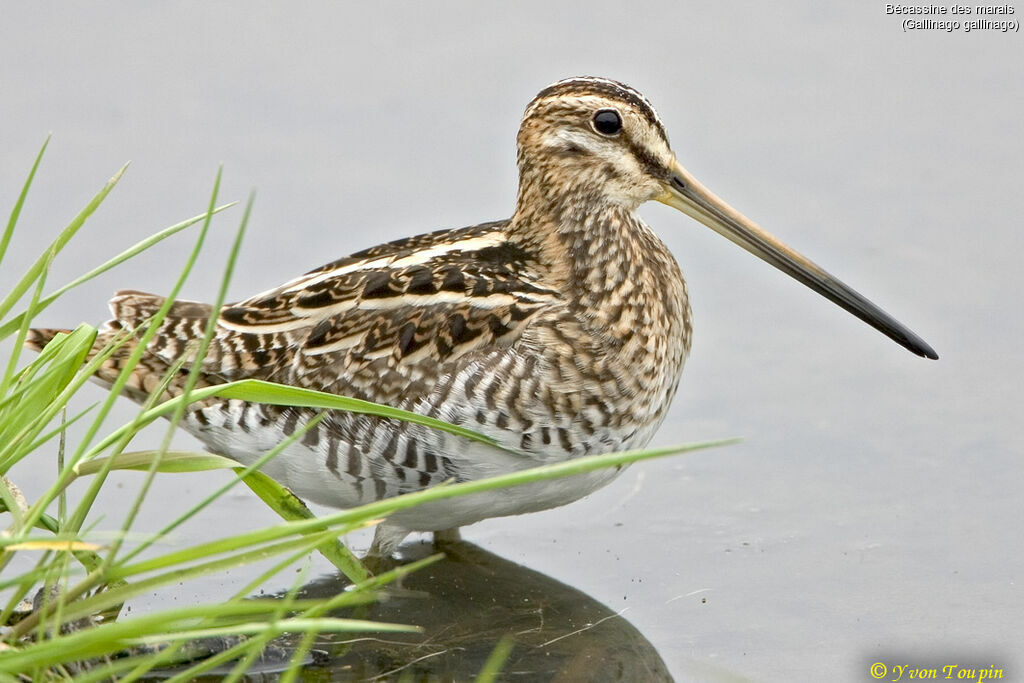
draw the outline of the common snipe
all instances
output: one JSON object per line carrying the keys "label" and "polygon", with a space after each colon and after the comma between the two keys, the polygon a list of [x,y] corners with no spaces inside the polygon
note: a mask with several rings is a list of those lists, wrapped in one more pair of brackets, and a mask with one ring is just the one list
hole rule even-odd
{"label": "common snipe", "polygon": [[[220,311],[216,337],[202,363],[204,385],[252,377],[386,403],[462,425],[491,436],[510,451],[497,449],[410,424],[343,413],[334,413],[264,469],[307,500],[342,508],[421,489],[448,480],[468,480],[572,457],[644,446],[660,425],[674,395],[691,340],[690,305],[681,271],[667,248],[633,212],[642,202],[657,200],[683,211],[841,306],[919,356],[938,357],[923,340],[854,291],[738,213],[696,181],[676,160],[659,117],[643,94],[620,83],[597,77],[565,79],[541,91],[526,109],[518,136],[519,194],[511,219],[410,237],[361,251]],[[378,528],[375,547],[388,553],[411,531],[442,531],[491,517],[536,511],[569,503],[608,483],[617,472],[607,471],[434,503],[392,516]],[[225,401],[205,404],[187,414],[182,426],[211,450],[249,464],[313,416],[310,410]],[[124,393],[141,401],[202,332],[212,309],[206,304],[181,301],[174,305]],[[109,303],[113,314],[96,341],[100,347],[119,331],[138,329],[164,302],[160,296],[123,290]],[[110,383],[128,354],[127,348],[107,362],[96,376]],[[28,344],[39,349],[57,331],[35,330]],[[168,393],[180,392],[181,380],[173,381]]]}

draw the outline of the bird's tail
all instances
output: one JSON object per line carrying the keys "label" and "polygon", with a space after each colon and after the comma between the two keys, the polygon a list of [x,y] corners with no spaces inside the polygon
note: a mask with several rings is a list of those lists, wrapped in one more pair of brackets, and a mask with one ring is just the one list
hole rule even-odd
{"label": "bird's tail", "polygon": [[[183,393],[189,368],[188,364],[178,367],[148,350],[139,357],[129,374],[121,393],[139,403],[146,401],[154,391],[163,386],[159,400],[164,401]],[[138,345],[138,339],[132,335],[133,331],[125,327],[116,319],[105,323],[99,330],[92,347],[86,356],[86,362],[92,361],[99,354],[108,354],[95,371],[93,378],[97,383],[109,388],[115,383],[126,367]],[[40,351],[57,336],[71,330],[52,328],[32,328],[28,332],[24,346],[31,350]],[[195,388],[214,384],[201,374]]]}
{"label": "bird's tail", "polygon": [[24,345],[27,348],[33,351],[39,352],[52,340],[59,334],[67,334],[72,331],[68,329],[48,328],[34,328],[28,330]]}
{"label": "bird's tail", "polygon": [[[159,328],[149,341],[129,377],[123,393],[134,400],[143,401],[169,376],[165,392],[171,398],[184,392],[185,380],[193,362],[197,360],[202,365],[197,387],[209,386],[243,378],[269,379],[288,359],[285,349],[292,342],[284,336],[244,334],[218,329],[202,357],[197,359],[197,348],[205,333],[210,316],[216,314],[208,304],[179,300],[169,306]],[[101,364],[95,374],[96,381],[109,387],[117,380],[137,347],[143,332],[166,302],[164,297],[143,292],[124,290],[116,293],[109,303],[112,318],[101,327],[88,359],[110,351],[110,344],[120,344]],[[39,351],[57,335],[68,330],[58,329],[31,329],[26,341],[26,347]],[[257,361],[253,348],[258,348],[261,354]]]}

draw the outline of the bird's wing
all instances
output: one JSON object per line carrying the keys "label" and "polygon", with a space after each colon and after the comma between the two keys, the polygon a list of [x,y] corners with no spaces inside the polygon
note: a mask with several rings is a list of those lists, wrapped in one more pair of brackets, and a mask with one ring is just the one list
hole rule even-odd
{"label": "bird's wing", "polygon": [[[330,263],[278,287],[220,310],[216,338],[204,360],[204,371],[225,378],[260,377],[385,400],[416,382],[430,382],[449,364],[469,355],[512,343],[536,313],[560,301],[558,293],[545,285],[544,270],[531,253],[508,241],[503,222],[426,234],[381,245]],[[190,341],[200,337],[211,308],[191,302],[176,302],[149,350],[171,362],[182,354]],[[111,303],[116,319],[129,328],[137,326],[155,311],[161,299],[134,292],[119,294]]]}

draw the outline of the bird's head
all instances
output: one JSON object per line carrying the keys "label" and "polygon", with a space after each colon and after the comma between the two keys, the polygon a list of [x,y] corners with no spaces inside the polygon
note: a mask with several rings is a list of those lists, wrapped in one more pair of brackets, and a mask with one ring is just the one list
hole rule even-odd
{"label": "bird's head", "polygon": [[[675,158],[662,122],[647,98],[631,87],[605,78],[577,77],[560,81],[542,90],[526,108],[518,138],[518,159],[520,174],[519,213],[529,204],[560,208],[562,214],[572,216],[612,205],[630,211],[649,200],[658,200],[694,218],[849,311],[916,354],[933,359],[938,355],[925,341],[848,286],[732,208],[695,179]],[[587,216],[576,216],[581,225]]]}
{"label": "bird's head", "polygon": [[578,195],[631,209],[662,194],[664,183],[675,161],[665,130],[654,109],[641,93],[625,85],[606,79],[590,77],[580,77],[559,81],[540,92],[527,108],[518,137],[520,175],[525,185],[540,185],[536,189],[552,199]]}

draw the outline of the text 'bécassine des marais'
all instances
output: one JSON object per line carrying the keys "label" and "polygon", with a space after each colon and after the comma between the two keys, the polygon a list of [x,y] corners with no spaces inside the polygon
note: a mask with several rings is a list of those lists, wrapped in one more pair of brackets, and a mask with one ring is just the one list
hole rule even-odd
{"label": "text 'b\u00e9cassine des marais'", "polygon": [[972,14],[987,15],[1011,15],[1015,13],[1014,6],[1008,4],[996,5],[962,5],[958,4],[944,5],[916,5],[886,4],[886,14],[913,14],[944,15],[949,14],[968,15]]}

